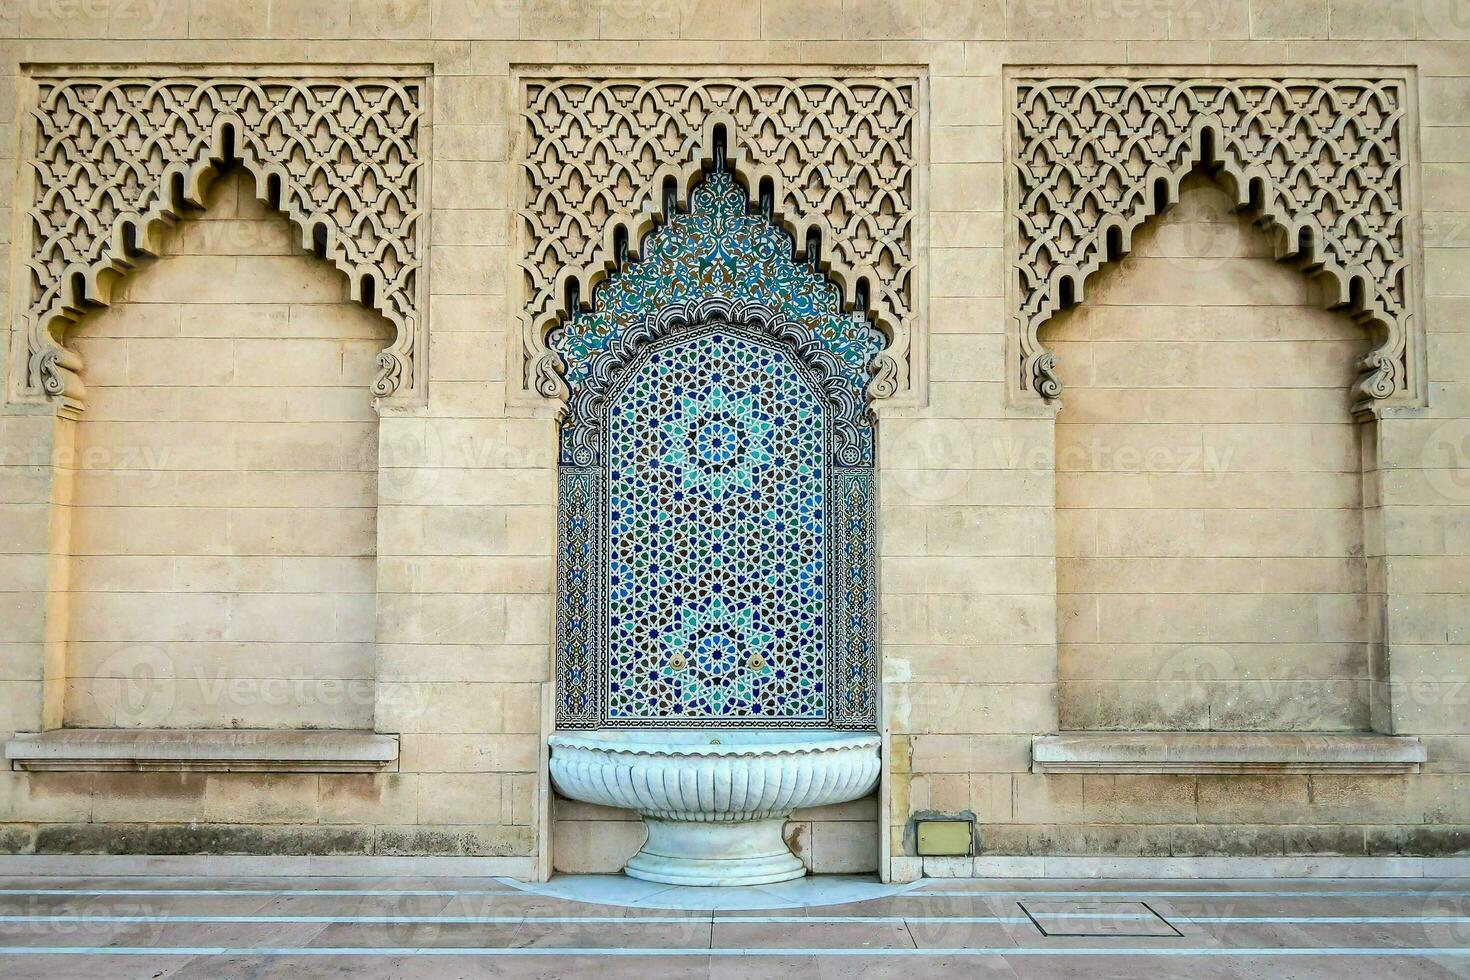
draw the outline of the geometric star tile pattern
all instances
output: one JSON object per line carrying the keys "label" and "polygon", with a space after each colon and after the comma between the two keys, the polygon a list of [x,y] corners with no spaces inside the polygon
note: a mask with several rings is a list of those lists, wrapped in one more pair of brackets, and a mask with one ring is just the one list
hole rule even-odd
{"label": "geometric star tile pattern", "polygon": [[826,444],[823,401],[783,349],[728,330],[716,330],[658,345],[632,367],[608,409],[609,652],[608,713],[611,719],[821,719],[826,714]]}

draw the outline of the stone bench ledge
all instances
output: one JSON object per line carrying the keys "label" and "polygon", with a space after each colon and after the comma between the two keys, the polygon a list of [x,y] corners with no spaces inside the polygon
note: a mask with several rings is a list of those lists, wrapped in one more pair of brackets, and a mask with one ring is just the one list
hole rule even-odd
{"label": "stone bench ledge", "polygon": [[1033,773],[1185,774],[1376,773],[1417,773],[1427,756],[1418,738],[1367,733],[1187,732],[1070,732],[1033,738]]}
{"label": "stone bench ledge", "polygon": [[5,743],[5,755],[14,770],[48,771],[370,772],[396,768],[399,744],[397,736],[356,730],[152,729],[60,729],[37,733],[19,733]]}

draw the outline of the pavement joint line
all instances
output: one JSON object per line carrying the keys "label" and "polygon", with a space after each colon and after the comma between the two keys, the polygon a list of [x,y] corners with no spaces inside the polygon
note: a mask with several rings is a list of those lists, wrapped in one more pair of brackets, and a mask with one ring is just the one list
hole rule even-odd
{"label": "pavement joint line", "polygon": [[[627,916],[463,915],[284,915],[168,914],[106,915],[38,913],[0,916],[0,923],[26,924],[81,922],[216,924],[275,924],[298,923],[349,924],[595,924],[639,925],[668,924],[883,924],[912,923],[969,924],[1025,924],[1032,921],[1024,916],[959,916],[893,915],[881,916],[731,915],[727,914]],[[1394,916],[1390,915],[1322,916],[1170,915],[1170,921],[1222,924],[1449,924],[1470,923],[1470,916]],[[1132,921],[1151,920],[1156,917],[1133,914],[1109,914],[1067,913],[1043,916],[1047,918]]]}
{"label": "pavement joint line", "polygon": [[[1438,890],[1430,888],[1419,890],[1330,891],[1016,891],[1009,890],[943,891],[914,890],[899,894],[860,899],[854,901],[881,900],[887,898],[1060,898],[1067,899],[1130,898],[1329,898],[1394,897],[1429,898],[1470,897],[1470,890]],[[5,888],[0,885],[0,898],[10,895],[38,896],[82,896],[279,897],[511,897],[526,894],[556,898],[555,894],[518,889],[494,890],[406,889],[383,890],[331,889],[255,889],[81,888]],[[585,902],[582,898],[565,898],[566,901]]]}
{"label": "pavement joint line", "polygon": [[1439,890],[1431,888],[1420,890],[1388,891],[1178,891],[1156,890],[1122,891],[927,891],[921,890],[909,893],[901,897],[997,897],[1082,899],[1103,898],[1235,898],[1239,899],[1262,898],[1317,898],[1400,897],[1423,898],[1470,897],[1470,890]]}
{"label": "pavement joint line", "polygon": [[525,893],[514,889],[498,890],[443,890],[421,889],[382,890],[331,889],[144,889],[107,889],[103,888],[81,889],[56,888],[52,889],[11,889],[0,887],[0,897],[7,895],[51,896],[76,895],[170,896],[200,897],[209,896],[279,897],[301,896],[306,897],[340,896],[345,897],[488,897],[492,896],[515,897]]}
{"label": "pavement joint line", "polygon": [[278,957],[303,956],[582,956],[819,957],[952,956],[1153,957],[1345,957],[1412,958],[1470,956],[1470,947],[1244,947],[1240,948],[1216,947],[1175,948],[1165,947],[980,947],[892,948],[638,947],[136,947],[0,946],[0,956],[229,956]]}

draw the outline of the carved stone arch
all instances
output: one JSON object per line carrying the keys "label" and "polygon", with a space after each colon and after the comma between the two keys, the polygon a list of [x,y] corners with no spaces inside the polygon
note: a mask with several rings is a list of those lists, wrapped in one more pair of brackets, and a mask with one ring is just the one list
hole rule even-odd
{"label": "carved stone arch", "polygon": [[[618,241],[634,261],[648,232],[671,217],[664,187],[672,183],[674,207],[687,210],[691,190],[716,163],[717,143],[724,146],[723,164],[755,200],[768,185],[771,219],[793,236],[798,258],[809,262],[808,241],[820,242],[816,263],[841,290],[845,310],[864,313],[887,340],[875,360],[869,390],[874,398],[919,395],[924,381],[922,340],[917,335],[919,226],[922,75],[901,73],[894,77],[650,77],[529,75],[521,79],[523,133],[519,148],[518,227],[522,247],[520,312],[523,340],[514,368],[527,391],[564,402],[569,392],[547,338],[567,317],[590,307],[594,291],[619,264]],[[597,221],[596,231],[587,230],[583,217]]]}
{"label": "carved stone arch", "polygon": [[1177,202],[1180,181],[1200,166],[1219,174],[1240,209],[1251,209],[1272,238],[1278,256],[1331,283],[1328,305],[1345,308],[1373,329],[1376,345],[1360,362],[1354,411],[1371,411],[1378,403],[1421,403],[1424,395],[1419,287],[1415,273],[1413,137],[1410,87],[1403,78],[1274,79],[1067,77],[1016,77],[1011,80],[1008,177],[1012,226],[1012,291],[1020,386],[1050,400],[1062,395],[1054,356],[1039,339],[1039,329],[1059,308],[1084,298],[1087,280],[1107,262],[1129,251],[1133,231],[1151,216]]}
{"label": "carved stone arch", "polygon": [[[749,191],[717,148],[709,170],[700,167],[685,210],[675,209],[642,240],[640,251],[600,281],[586,309],[581,305],[546,338],[569,396],[559,426],[557,653],[557,727],[831,727],[872,731],[878,720],[874,457],[871,367],[885,340],[866,318],[845,310],[840,289],[816,263],[797,255],[791,234],[750,202]],[[697,618],[700,629],[734,631],[768,652],[734,664],[674,650]],[[728,430],[724,460],[708,455],[700,432]],[[743,621],[783,624],[745,635]],[[734,497],[720,471],[736,470]],[[764,528],[758,548],[750,544],[754,527]]]}
{"label": "carved stone arch", "polygon": [[138,255],[157,255],[162,231],[183,215],[185,206],[202,207],[207,186],[224,164],[237,163],[253,175],[258,196],[285,215],[300,232],[302,248],[317,252],[348,276],[351,297],[379,311],[395,326],[395,339],[380,354],[372,392],[380,398],[424,394],[424,260],[426,215],[427,90],[422,77],[143,76],[86,74],[34,78],[35,105],[29,115],[23,176],[31,185],[25,225],[30,240],[17,293],[18,321],[26,342],[18,392],[54,397],[61,412],[78,413],[85,401],[81,358],[64,345],[64,330],[91,305],[108,305],[113,283],[135,265]]}

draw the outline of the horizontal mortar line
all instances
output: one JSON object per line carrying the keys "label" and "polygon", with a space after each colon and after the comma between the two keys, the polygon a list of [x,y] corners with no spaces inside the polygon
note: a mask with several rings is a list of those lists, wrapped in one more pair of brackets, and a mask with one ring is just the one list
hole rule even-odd
{"label": "horizontal mortar line", "polygon": [[[74,558],[93,559],[97,558],[135,560],[149,559],[189,561],[193,560],[242,559],[259,559],[288,562],[333,561],[360,561],[365,563],[376,560],[377,556],[360,554],[291,554],[259,552],[255,553],[148,553],[126,552],[74,552],[67,557]],[[488,555],[479,557],[519,557],[514,555]],[[428,557],[450,557],[446,555]]]}
{"label": "horizontal mortar line", "polygon": [[[198,682],[201,686],[267,683],[277,684],[284,683],[303,686],[327,683],[375,683],[375,676],[304,675],[268,675],[240,674],[224,676],[211,676],[201,672],[193,675],[174,675],[158,678],[158,683],[177,683],[181,685],[192,685]],[[77,673],[67,675],[65,679],[71,682],[106,680],[118,681],[129,679],[127,674],[97,675]],[[343,729],[323,728],[289,728],[276,730],[296,733],[317,731],[334,732]],[[218,728],[211,731],[256,731],[262,729],[243,729]],[[319,644],[301,643],[292,646],[310,647]],[[355,728],[349,730],[354,732],[363,730]],[[233,643],[238,641],[218,641]],[[116,744],[129,744],[125,741]],[[175,729],[186,731],[190,729]]]}
{"label": "horizontal mortar line", "polygon": [[[1229,596],[1243,599],[1270,596],[1291,597],[1297,599],[1310,599],[1319,596],[1335,599],[1362,599],[1382,593],[1355,590],[1340,592],[1289,592],[1266,589],[1251,591],[1200,590],[1191,592],[1138,592],[1115,589],[1090,589],[1083,591],[1054,593],[1059,597],[1118,596],[1132,596],[1141,598],[1186,599],[1195,596],[1214,598],[1221,596]],[[1262,644],[1290,642],[1292,646],[1349,646],[1363,642],[1360,640],[1307,640],[1295,641],[1269,640],[1234,640],[1225,642]],[[1417,592],[1412,595],[1461,595],[1457,592]],[[1010,592],[1002,595],[1038,595],[1031,592]],[[993,595],[997,593],[973,592],[962,595]],[[926,592],[902,593],[898,595],[931,595]],[[1100,640],[1089,640],[1089,644],[1108,642]],[[336,595],[354,595],[349,592],[340,592]],[[919,644],[901,644],[912,647]],[[938,593],[945,596],[954,593]]]}
{"label": "horizontal mortar line", "polygon": [[[186,915],[141,913],[134,915],[44,914],[0,915],[0,923],[191,923],[273,924],[292,923],[359,924],[606,924],[629,925],[713,924],[966,924],[1027,924],[1032,920],[1025,916],[888,915],[884,916],[718,915],[547,916],[541,915],[422,915],[400,914],[376,915]],[[1168,921],[1183,923],[1240,924],[1379,924],[1470,923],[1470,916],[1234,916],[1168,914]],[[1159,916],[1148,913],[1033,912],[1034,917],[1046,920],[1156,921]]]}
{"label": "horizontal mortar line", "polygon": [[[1025,916],[931,916],[921,915],[835,916],[773,915],[724,915],[706,912],[701,914],[609,916],[479,915],[426,915],[404,914],[367,915],[235,915],[219,914],[185,915],[144,913],[132,915],[46,914],[0,915],[0,922],[157,922],[368,923],[420,922],[425,923],[610,923],[622,924],[719,923],[766,923],[799,924],[938,922],[975,923],[1025,923],[1031,921]],[[1157,916],[1150,913],[1039,913],[1033,913],[1043,918],[1070,919],[1155,920]],[[1231,921],[1225,917],[1177,917],[1198,921]],[[1470,921],[1470,917],[1447,917],[1437,921]],[[1276,920],[1297,922],[1314,921],[1308,917]],[[1390,917],[1383,921],[1400,921],[1406,917]],[[1429,921],[1419,917],[1407,917],[1408,921]]]}
{"label": "horizontal mortar line", "polygon": [[[380,506],[375,503],[348,504],[336,503],[304,503],[299,501],[284,503],[199,504],[181,503],[86,503],[69,505],[73,510],[84,511],[109,512],[113,510],[146,513],[151,514],[162,511],[185,511],[192,514],[216,516],[233,512],[250,512],[303,511],[350,514],[360,512],[376,512]],[[512,507],[518,505],[503,505],[497,504],[483,506]],[[140,490],[151,490],[157,487],[141,487]],[[1157,509],[1144,507],[1138,509]]]}
{"label": "horizontal mortar line", "polygon": [[[745,922],[762,924],[819,923],[903,923],[908,917],[899,916],[849,917],[760,916],[746,917],[715,917],[711,915],[623,916],[565,916],[513,915],[491,916],[379,915],[352,916],[310,915],[156,915],[142,914],[133,916],[85,915],[0,915],[0,923],[101,922],[258,923],[425,924],[615,924],[620,925],[723,924]],[[958,917],[953,921],[974,922],[1025,922],[1024,917],[988,917]]]}
{"label": "horizontal mortar line", "polygon": [[[145,474],[172,474],[184,476],[215,475],[227,476],[256,475],[264,477],[279,476],[315,476],[327,474],[358,476],[367,479],[372,478],[380,467],[374,466],[369,468],[349,467],[294,466],[287,468],[269,468],[245,466],[225,467],[203,467],[134,466],[116,467],[90,466],[65,466],[58,464],[58,468],[67,469],[78,475],[116,475],[122,478],[141,477]],[[86,506],[99,507],[115,506],[152,507],[188,506],[157,503],[153,504],[92,504]],[[439,469],[444,467],[393,466],[384,468],[414,470],[426,468]],[[45,466],[49,461],[39,461],[28,465]],[[172,446],[159,446],[161,452],[169,452]],[[205,509],[211,505],[198,505]],[[129,451],[118,449],[118,453]]]}
{"label": "horizontal mortar line", "polygon": [[[1306,333],[1294,336],[1267,332],[1255,337],[1221,337],[1215,336],[1181,337],[1162,334],[1129,337],[1105,332],[1100,332],[1071,340],[1058,341],[1069,346],[1097,343],[1126,345],[1159,341],[1166,341],[1180,346],[1204,344],[1241,345],[1255,344],[1265,341],[1276,343],[1307,343],[1340,346],[1360,346],[1363,338],[1359,336],[1345,336],[1337,337]],[[1200,309],[1200,306],[1181,306],[1146,303],[1101,303],[1096,308],[1148,310],[1172,315],[1179,309]],[[1291,303],[1223,307],[1237,311],[1244,309],[1289,312],[1299,310],[1302,304]],[[258,338],[251,335],[220,337],[216,335],[200,335],[191,339],[250,340]],[[112,335],[110,339],[146,340],[152,338],[147,335]],[[301,338],[334,342],[333,338],[309,335]],[[1141,256],[1156,260],[1167,260],[1184,256],[1157,256]],[[160,339],[175,339],[174,334]],[[1220,308],[1211,304],[1202,308]],[[318,303],[313,305],[319,306],[331,304]]]}
{"label": "horizontal mortar line", "polygon": [[[1321,684],[1338,683],[1364,683],[1372,680],[1371,676],[1348,674],[1330,677],[1307,674],[1295,676],[1254,676],[1242,674],[1205,680],[1188,677],[1175,681],[1153,680],[1124,677],[1090,677],[1067,675],[1061,683],[1079,682],[1142,685],[1159,685],[1167,683],[1208,684],[1252,684],[1307,683]],[[1282,729],[1244,729],[1234,730],[1212,729],[1175,729],[1146,731],[1156,735],[1178,734],[1219,734],[1232,735],[1270,733],[1283,734]],[[1357,728],[1288,730],[1284,733],[1305,736],[1344,735],[1372,736],[1376,733]],[[1103,643],[1083,644],[1065,642],[1059,645],[1072,648],[1115,645],[1117,640]],[[1082,729],[1089,734],[1117,734],[1121,732],[1136,733],[1136,730]],[[1449,676],[1435,683],[1453,683],[1463,677]],[[1217,644],[1244,645],[1236,641],[1209,641]]]}
{"label": "horizontal mortar line", "polygon": [[819,948],[705,947],[310,947],[134,947],[0,946],[0,955],[19,956],[23,955],[270,956],[580,956],[777,957],[980,956],[995,957],[1022,956],[1115,957],[1119,956],[1214,957],[1461,957],[1470,956],[1470,947],[1420,948],[1360,947],[1244,947],[1240,948],[1076,947]]}
{"label": "horizontal mortar line", "polygon": [[[1132,513],[1137,510],[1185,511],[1189,513],[1220,513],[1224,514],[1281,511],[1306,511],[1347,514],[1364,509],[1353,504],[1342,507],[1315,507],[1309,504],[1293,505],[1283,504],[1278,507],[1224,507],[1220,505],[1201,505],[1197,507],[1176,507],[1160,504],[1111,504],[1105,507],[1095,504],[1057,504],[1057,510],[1097,511],[1101,513]],[[1058,476],[1071,476],[1077,473],[1090,473],[1094,475],[1153,476],[1194,476],[1194,473],[1180,473],[1175,470],[1055,470]],[[1265,476],[1280,475],[1283,470],[1221,470],[1239,476]],[[1355,555],[1325,555],[1314,552],[1306,558],[1324,558],[1355,557]],[[1339,470],[1310,470],[1314,473],[1339,473]],[[1129,555],[1146,561],[1151,555]],[[1358,476],[1358,473],[1343,472],[1341,476]],[[189,510],[209,510],[209,508],[195,507]],[[224,504],[215,510],[227,510]],[[137,509],[137,503],[128,505]],[[168,507],[167,503],[158,507]]]}
{"label": "horizontal mortar line", "polygon": [[318,888],[302,889],[168,889],[164,888],[108,889],[83,889],[61,888],[12,889],[0,887],[0,900],[13,895],[38,896],[99,896],[116,895],[134,897],[146,896],[165,897],[175,895],[192,897],[211,896],[286,897],[296,896],[403,897],[515,896],[525,894],[522,890],[509,885],[499,890],[406,889],[390,890],[369,890]]}
{"label": "horizontal mortar line", "polygon": [[[1077,560],[1094,561],[1131,562],[1174,561],[1188,559],[1164,558],[1142,555],[1119,554],[1121,555],[1094,558],[1078,557]],[[1289,560],[1297,562],[1339,563],[1346,557],[1356,560],[1362,560],[1363,556],[1333,556],[1314,553],[1295,558],[1279,560]],[[1221,557],[1214,559],[1220,561],[1228,560],[1241,561],[1258,561],[1260,556],[1244,555],[1237,555],[1229,558]]]}
{"label": "horizontal mortar line", "polygon": [[1132,891],[934,891],[920,889],[905,893],[904,898],[920,897],[975,898],[981,897],[1083,899],[1104,897],[1115,898],[1199,898],[1222,899],[1293,898],[1385,897],[1431,898],[1470,897],[1470,890],[1443,891],[1432,889],[1418,890],[1298,891],[1164,891],[1143,889]]}
{"label": "horizontal mortar line", "polygon": [[[360,560],[366,562],[381,560],[378,556],[355,554],[346,555],[332,554],[237,553],[231,554],[193,553],[186,554],[167,553],[98,552],[94,553],[72,553],[69,558],[93,559],[98,558],[140,560],[144,559],[171,560],[259,559],[289,562]],[[385,556],[388,560],[450,559],[460,557],[472,560],[495,559],[526,559],[549,560],[554,555],[526,552],[505,552],[501,553],[484,553],[458,556],[447,553],[398,555]],[[0,552],[0,554],[24,557],[39,557],[41,553],[27,552]],[[492,595],[526,594],[522,593],[488,593]]]}

